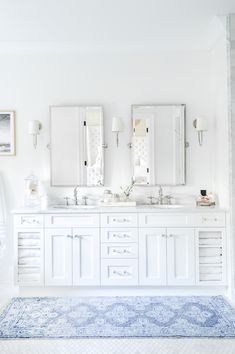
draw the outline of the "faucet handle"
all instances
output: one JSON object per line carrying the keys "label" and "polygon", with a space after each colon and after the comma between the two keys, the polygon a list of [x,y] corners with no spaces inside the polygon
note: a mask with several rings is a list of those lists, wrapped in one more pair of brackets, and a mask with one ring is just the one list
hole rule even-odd
{"label": "faucet handle", "polygon": [[172,198],[173,200],[173,196],[171,195],[167,195],[163,197],[167,200],[167,204],[170,205],[171,203]]}
{"label": "faucet handle", "polygon": [[89,199],[88,196],[84,195],[85,196],[82,196],[83,205],[87,205],[87,200]]}
{"label": "faucet handle", "polygon": [[69,200],[72,198],[65,196],[67,197],[62,198],[65,200],[66,204],[67,207],[69,204]]}
{"label": "faucet handle", "polygon": [[155,204],[153,202],[154,199],[157,199],[153,196],[149,196],[146,198],[150,200],[149,204],[151,205]]}

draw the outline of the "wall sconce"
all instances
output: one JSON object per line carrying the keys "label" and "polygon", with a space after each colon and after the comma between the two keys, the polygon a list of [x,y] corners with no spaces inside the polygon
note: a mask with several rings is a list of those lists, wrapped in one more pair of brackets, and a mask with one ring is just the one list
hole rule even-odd
{"label": "wall sconce", "polygon": [[113,117],[112,120],[112,132],[115,132],[116,134],[116,142],[118,148],[119,145],[119,132],[122,132],[123,130],[123,124],[121,118],[117,117]]}
{"label": "wall sconce", "polygon": [[28,133],[33,136],[33,145],[36,150],[37,144],[37,134],[38,136],[42,127],[41,123],[37,120],[31,120],[30,122],[29,120],[28,129]]}
{"label": "wall sconce", "polygon": [[202,145],[203,141],[203,132],[208,130],[208,125],[207,120],[203,117],[196,117],[193,122],[193,126],[196,130],[198,134],[198,141],[200,146]]}

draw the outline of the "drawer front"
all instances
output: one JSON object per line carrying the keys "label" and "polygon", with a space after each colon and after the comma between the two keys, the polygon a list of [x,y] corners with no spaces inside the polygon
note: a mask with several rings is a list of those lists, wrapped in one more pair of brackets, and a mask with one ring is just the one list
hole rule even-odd
{"label": "drawer front", "polygon": [[138,223],[138,221],[137,214],[131,213],[122,214],[124,213],[110,214],[112,213],[108,214],[102,214],[101,217],[101,226],[104,227],[110,226],[111,227],[137,227]]}
{"label": "drawer front", "polygon": [[35,214],[32,214],[28,215],[15,215],[14,218],[14,223],[15,227],[32,228],[37,227],[43,227],[44,225],[44,217],[43,215]]}
{"label": "drawer front", "polygon": [[125,228],[113,228],[111,229],[107,228],[102,228],[101,231],[101,241],[104,242],[114,242],[112,243],[121,242],[138,242],[138,229],[136,228],[129,228],[131,229]]}
{"label": "drawer front", "polygon": [[110,260],[104,259],[101,262],[101,285],[111,286],[115,286],[115,285],[119,286],[121,285],[125,286],[138,285],[138,260],[134,259],[123,260],[119,259],[114,259]]}
{"label": "drawer front", "polygon": [[105,244],[102,244],[101,251],[101,257],[104,258],[138,258],[138,244],[134,243],[109,243]]}
{"label": "drawer front", "polygon": [[140,227],[225,227],[226,221],[225,217],[225,213],[197,213],[191,214],[171,214],[149,213],[144,213],[139,215],[139,223]]}
{"label": "drawer front", "polygon": [[64,214],[66,215],[58,214],[53,214],[49,215],[45,215],[45,223],[46,227],[99,227],[99,214],[76,214],[72,215]]}
{"label": "drawer front", "polygon": [[191,222],[192,222],[194,226],[203,227],[225,227],[226,222],[225,213],[210,213],[206,214],[195,214],[191,216]]}
{"label": "drawer front", "polygon": [[179,226],[181,227],[186,226],[190,226],[190,219],[188,215],[182,214],[170,214],[150,213],[141,213],[139,216],[139,223],[140,227],[163,227],[172,226],[176,227]]}

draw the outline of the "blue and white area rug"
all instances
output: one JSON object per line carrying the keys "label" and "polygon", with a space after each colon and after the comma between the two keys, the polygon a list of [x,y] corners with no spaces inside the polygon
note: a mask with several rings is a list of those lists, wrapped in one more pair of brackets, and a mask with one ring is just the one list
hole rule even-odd
{"label": "blue and white area rug", "polygon": [[91,337],[174,337],[178,336],[185,337],[235,337],[235,310],[226,302],[222,296],[208,297],[196,297],[88,297],[73,298],[41,297],[13,298],[0,315],[0,338],[68,338]]}

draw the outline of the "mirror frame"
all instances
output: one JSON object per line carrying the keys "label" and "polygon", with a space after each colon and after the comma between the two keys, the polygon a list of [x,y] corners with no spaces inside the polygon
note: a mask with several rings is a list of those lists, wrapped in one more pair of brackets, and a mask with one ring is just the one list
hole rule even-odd
{"label": "mirror frame", "polygon": [[[133,113],[135,108],[140,107],[155,107],[170,106],[168,107],[174,106],[183,107],[183,127],[184,131],[183,133],[184,145],[183,162],[184,170],[182,174],[182,183],[172,184],[167,184],[163,183],[159,184],[160,183],[150,184],[137,184],[136,182],[136,186],[141,187],[165,186],[171,186],[169,187],[176,186],[181,186],[186,185],[186,170],[187,166],[186,161],[186,150],[187,146],[186,137],[186,104],[178,103],[173,104],[173,103],[167,104],[169,103],[159,103],[161,104],[155,103],[151,103],[153,104],[147,103],[149,104],[132,104],[131,107],[131,141],[130,146],[132,150],[132,141],[133,133],[132,128],[133,130]],[[131,153],[131,173],[133,179],[134,173],[133,158]]]}
{"label": "mirror frame", "polygon": [[[50,154],[50,186],[53,187],[60,187],[65,188],[77,186],[84,188],[95,188],[104,187],[105,185],[105,146],[106,148],[105,140],[105,136],[104,115],[104,109],[103,105],[99,104],[75,104],[73,105],[53,105],[49,106],[49,137],[50,141],[48,145],[49,146]],[[61,185],[57,184],[53,184],[53,180],[52,175],[53,177],[52,168],[52,131],[51,112],[53,108],[61,108],[65,108],[79,107],[84,108],[94,108],[96,107],[101,109],[102,115],[102,123],[103,127],[102,132],[102,137],[103,145],[102,143],[103,154],[102,152],[103,160],[103,183],[99,185],[95,185],[75,184],[63,184]]]}

